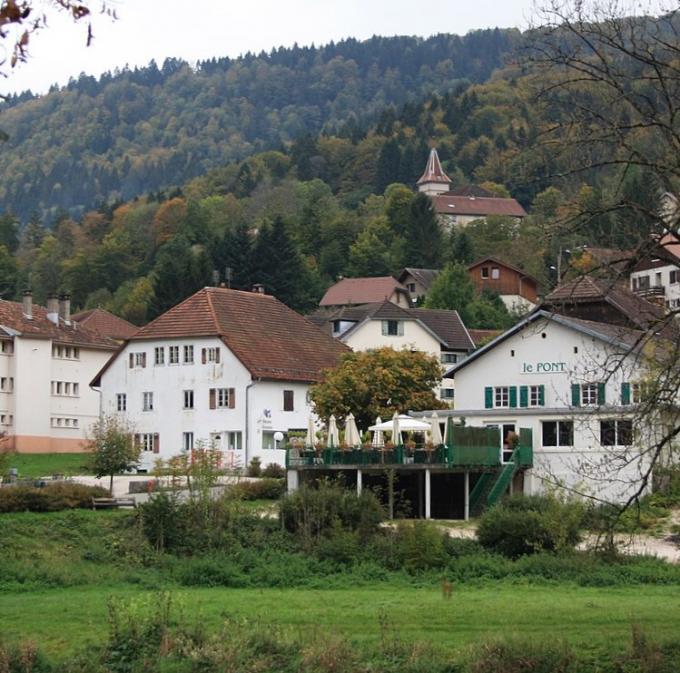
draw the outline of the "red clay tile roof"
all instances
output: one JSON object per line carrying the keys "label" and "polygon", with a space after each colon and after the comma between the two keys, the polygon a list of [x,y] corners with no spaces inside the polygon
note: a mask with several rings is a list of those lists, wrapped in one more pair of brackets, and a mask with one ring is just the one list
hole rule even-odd
{"label": "red clay tile roof", "polygon": [[32,303],[32,318],[28,319],[23,312],[23,306],[21,302],[16,302],[0,300],[0,331],[10,336],[17,334],[32,337],[51,339],[56,342],[71,345],[100,349],[115,350],[118,346],[114,341],[96,332],[73,321],[69,325],[60,319],[58,325],[47,318],[47,310],[43,307]]}
{"label": "red clay tile roof", "polygon": [[504,330],[482,329],[469,329],[468,331],[476,347],[484,345],[501,334]]}
{"label": "red clay tile roof", "polygon": [[451,179],[446,174],[443,170],[438,155],[437,150],[433,148],[430,152],[424,173],[417,182],[417,185],[428,183],[451,183]]}
{"label": "red clay tile roof", "polygon": [[537,279],[518,267],[492,256],[489,256],[476,261],[468,266],[468,272],[484,264],[495,264],[499,266],[502,266],[514,271],[523,277],[533,281],[537,285],[538,283]]}
{"label": "red clay tile roof", "polygon": [[119,340],[123,340],[128,338],[138,331],[138,327],[119,317],[101,308],[96,308],[77,313],[72,316],[72,320],[104,336]]}
{"label": "red clay tile roof", "polygon": [[498,216],[525,217],[527,214],[523,207],[513,198],[456,196],[443,195],[431,196],[436,213],[443,215],[453,215],[476,216],[480,217],[497,215]]}
{"label": "red clay tile roof", "polygon": [[270,295],[207,286],[140,329],[129,341],[207,336],[218,336],[255,378],[274,380],[311,382],[320,380],[323,370],[336,366],[339,358],[348,348],[322,331],[305,318]]}
{"label": "red clay tile roof", "polygon": [[430,269],[406,267],[401,272],[398,277],[399,282],[403,283],[407,275],[410,275],[417,281],[427,290],[428,290],[434,280],[440,272],[438,269]]}
{"label": "red clay tile roof", "polygon": [[464,185],[451,189],[447,195],[456,196],[463,196],[468,197],[472,196],[478,198],[482,197],[491,198],[495,198],[498,196],[490,191],[478,185],[471,184],[469,185]]}
{"label": "red clay tile roof", "polygon": [[327,290],[320,302],[319,306],[337,306],[353,304],[361,304],[382,302],[389,299],[395,291],[404,293],[408,296],[408,290],[392,276],[381,277],[345,278],[336,283]]}

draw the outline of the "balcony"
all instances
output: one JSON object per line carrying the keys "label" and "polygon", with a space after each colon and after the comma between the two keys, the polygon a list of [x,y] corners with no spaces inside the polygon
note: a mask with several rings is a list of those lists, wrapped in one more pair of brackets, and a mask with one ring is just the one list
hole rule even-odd
{"label": "balcony", "polygon": [[650,300],[663,300],[665,297],[665,287],[661,285],[654,285],[656,286],[644,287],[639,287],[636,289],[634,289],[634,293],[643,298]]}

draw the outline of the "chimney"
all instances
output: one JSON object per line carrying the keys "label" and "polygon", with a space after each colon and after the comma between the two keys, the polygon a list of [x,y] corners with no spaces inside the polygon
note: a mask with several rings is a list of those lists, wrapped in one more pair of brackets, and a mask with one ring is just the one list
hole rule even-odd
{"label": "chimney", "polygon": [[28,289],[23,291],[22,305],[24,318],[25,317],[28,319],[32,319],[32,291]]}
{"label": "chimney", "polygon": [[260,294],[265,294],[265,288],[263,284],[257,283],[252,286],[252,292]]}
{"label": "chimney", "polygon": [[59,316],[67,325],[71,325],[71,314],[70,299],[70,295],[64,293],[59,299],[58,307],[59,311]]}
{"label": "chimney", "polygon": [[46,308],[47,312],[47,318],[52,322],[58,326],[59,312],[59,300],[57,294],[50,294],[47,298]]}

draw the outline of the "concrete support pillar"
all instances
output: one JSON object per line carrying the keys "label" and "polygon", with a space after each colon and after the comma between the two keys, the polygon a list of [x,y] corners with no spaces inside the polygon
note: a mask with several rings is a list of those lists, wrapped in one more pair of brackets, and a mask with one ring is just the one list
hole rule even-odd
{"label": "concrete support pillar", "polygon": [[431,519],[431,474],[429,469],[425,469],[425,519]]}
{"label": "concrete support pillar", "polygon": [[298,489],[299,485],[299,474],[297,470],[288,469],[287,474],[287,489],[289,493],[294,491]]}
{"label": "concrete support pillar", "polygon": [[470,515],[470,492],[469,471],[465,471],[464,476],[464,519],[467,521]]}
{"label": "concrete support pillar", "polygon": [[361,470],[357,470],[357,495],[360,496],[362,492],[362,472]]}

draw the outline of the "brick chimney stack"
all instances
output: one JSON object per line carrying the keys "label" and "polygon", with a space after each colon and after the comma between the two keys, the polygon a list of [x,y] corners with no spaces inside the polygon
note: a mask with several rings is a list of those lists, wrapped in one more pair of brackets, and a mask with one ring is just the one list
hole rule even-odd
{"label": "brick chimney stack", "polygon": [[23,291],[22,303],[23,315],[28,319],[32,319],[32,290],[27,289]]}

